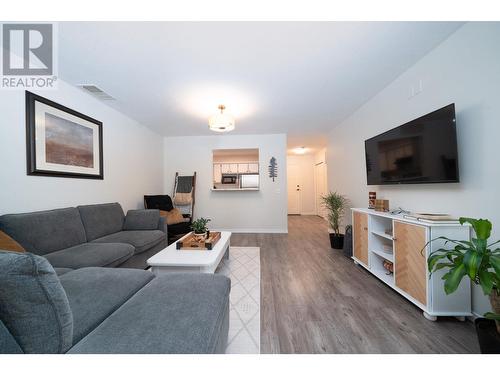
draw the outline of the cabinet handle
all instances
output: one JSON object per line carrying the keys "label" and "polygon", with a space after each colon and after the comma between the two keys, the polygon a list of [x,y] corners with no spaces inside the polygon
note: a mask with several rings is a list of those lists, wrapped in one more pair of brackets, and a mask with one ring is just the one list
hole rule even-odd
{"label": "cabinet handle", "polygon": [[366,231],[367,231],[367,227],[362,228]]}

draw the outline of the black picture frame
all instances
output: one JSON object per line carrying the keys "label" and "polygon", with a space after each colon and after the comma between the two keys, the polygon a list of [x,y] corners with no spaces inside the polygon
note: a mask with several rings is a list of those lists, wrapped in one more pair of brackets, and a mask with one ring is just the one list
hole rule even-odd
{"label": "black picture frame", "polygon": [[[26,90],[25,95],[26,123],[27,175],[72,178],[95,179],[104,180],[103,159],[103,137],[102,122],[43,97]],[[36,114],[35,110],[36,102],[42,103],[55,109],[66,113],[96,125],[98,130],[98,138],[99,158],[98,163],[99,173],[96,174],[49,170],[41,169],[37,167],[36,153]]]}

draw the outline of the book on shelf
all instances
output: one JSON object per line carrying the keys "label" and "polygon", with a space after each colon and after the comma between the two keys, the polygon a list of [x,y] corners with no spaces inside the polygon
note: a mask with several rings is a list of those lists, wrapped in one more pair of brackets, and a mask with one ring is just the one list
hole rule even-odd
{"label": "book on shelf", "polygon": [[445,214],[412,213],[413,214],[408,214],[404,215],[404,218],[415,220],[427,223],[432,223],[453,224],[460,222],[458,219],[449,215]]}

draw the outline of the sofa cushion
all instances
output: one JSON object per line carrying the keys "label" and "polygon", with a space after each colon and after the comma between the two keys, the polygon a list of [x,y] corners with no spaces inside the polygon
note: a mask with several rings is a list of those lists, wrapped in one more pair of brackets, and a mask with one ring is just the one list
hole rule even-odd
{"label": "sofa cushion", "polygon": [[54,269],[57,275],[57,276],[61,276],[69,272],[73,271],[73,269],[69,268],[57,268],[55,267]]}
{"label": "sofa cushion", "polygon": [[0,252],[0,319],[25,353],[64,353],[72,346],[73,324],[72,312],[65,292],[53,268],[45,258],[28,253]]}
{"label": "sofa cushion", "polygon": [[76,269],[86,267],[114,267],[122,263],[134,255],[134,247],[125,243],[85,243],[80,245],[45,255],[53,267],[64,268],[69,268]]}
{"label": "sofa cushion", "polygon": [[2,321],[0,319],[0,354],[22,354],[23,352],[16,341]]}
{"label": "sofa cushion", "polygon": [[86,242],[85,232],[79,212],[76,208],[64,208],[54,210],[17,214],[8,214],[0,217],[0,228],[15,240],[27,251],[38,255],[42,255]]}
{"label": "sofa cushion", "polygon": [[123,227],[123,230],[154,230],[159,228],[159,222],[160,214],[159,210],[155,209],[142,209],[138,210],[128,210]]}
{"label": "sofa cushion", "polygon": [[220,334],[227,335],[222,325],[227,315],[230,287],[230,280],[225,276],[209,274],[176,273],[158,276],[138,292],[95,329],[72,348],[68,353],[215,353],[221,340]]}
{"label": "sofa cushion", "polygon": [[[140,289],[155,277],[151,272],[141,270],[129,269],[91,268],[83,268],[66,274],[60,277],[61,283],[66,292],[73,314],[73,342],[76,343],[96,327]],[[149,319],[149,316],[143,316],[142,319]],[[129,324],[136,324],[132,320]]]}
{"label": "sofa cushion", "polygon": [[135,230],[133,231],[123,231],[99,238],[93,241],[92,243],[124,243],[132,245],[135,249],[135,254],[140,253],[145,251],[153,247],[158,244],[162,241],[165,240],[166,236],[164,232],[159,230],[149,230],[145,231],[139,230]]}
{"label": "sofa cushion", "polygon": [[124,221],[124,215],[123,210],[119,203],[108,203],[106,204],[101,204],[78,206],[78,209],[80,213],[87,238],[89,242],[97,238],[110,234],[115,233],[122,230]]}

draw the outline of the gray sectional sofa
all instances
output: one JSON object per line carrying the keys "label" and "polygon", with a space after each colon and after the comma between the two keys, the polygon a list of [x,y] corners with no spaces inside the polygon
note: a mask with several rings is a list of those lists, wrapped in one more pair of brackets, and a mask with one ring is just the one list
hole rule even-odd
{"label": "gray sectional sofa", "polygon": [[125,216],[118,202],[20,214],[0,215],[0,228],[18,242],[28,252],[19,253],[0,250],[0,353],[224,353],[228,335],[230,279],[221,275],[175,273],[156,277],[153,273],[140,268],[145,268],[147,259],[167,246],[166,225],[158,210],[130,210]]}
{"label": "gray sectional sofa", "polygon": [[110,203],[74,207],[28,213],[0,215],[0,229],[6,233],[23,246],[25,250],[34,254],[43,256],[49,260],[53,267],[65,269],[76,269],[84,267],[107,267],[146,268],[146,260],[167,246],[167,226],[164,218],[159,216],[159,210],[129,210],[125,216],[122,208],[119,203]]}
{"label": "gray sectional sofa", "polygon": [[0,353],[66,353],[70,354],[89,353],[224,353],[228,334],[230,281],[226,276],[207,274],[189,274],[175,273],[155,277],[151,272],[142,270],[94,267],[68,271],[58,276],[46,258],[31,254],[0,251]]}

